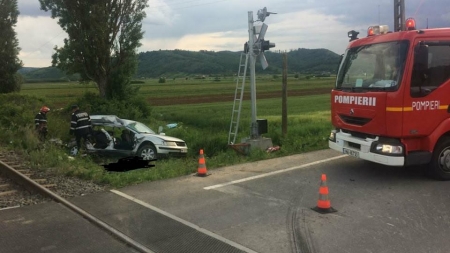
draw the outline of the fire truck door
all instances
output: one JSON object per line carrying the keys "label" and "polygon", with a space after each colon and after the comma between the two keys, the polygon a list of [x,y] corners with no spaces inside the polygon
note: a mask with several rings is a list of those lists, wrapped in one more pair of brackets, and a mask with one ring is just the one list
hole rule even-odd
{"label": "fire truck door", "polygon": [[404,116],[403,136],[426,136],[433,132],[442,121],[449,117],[448,106],[450,102],[450,97],[443,94],[450,94],[450,41],[436,41],[436,39],[429,41],[422,39],[415,42],[414,52],[412,67],[409,78],[409,92],[405,92],[404,107],[403,106]]}

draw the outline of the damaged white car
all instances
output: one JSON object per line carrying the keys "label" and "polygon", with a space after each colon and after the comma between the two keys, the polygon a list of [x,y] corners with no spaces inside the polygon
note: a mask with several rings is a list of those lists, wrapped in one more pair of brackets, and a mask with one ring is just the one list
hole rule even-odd
{"label": "damaged white car", "polygon": [[[187,156],[188,148],[185,142],[178,138],[167,136],[163,133],[158,134],[144,124],[133,120],[121,119],[114,115],[90,115],[93,128],[93,132],[91,137],[92,143],[86,144],[86,152],[115,157],[119,158],[123,157],[136,156],[141,157],[145,160],[153,160],[159,158],[171,156],[182,157]],[[69,143],[70,155],[75,155],[79,152],[75,142]]]}

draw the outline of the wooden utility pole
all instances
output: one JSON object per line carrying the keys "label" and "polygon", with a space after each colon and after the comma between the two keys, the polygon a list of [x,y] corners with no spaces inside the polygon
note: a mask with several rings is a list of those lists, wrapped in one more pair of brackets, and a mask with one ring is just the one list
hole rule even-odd
{"label": "wooden utility pole", "polygon": [[282,136],[285,137],[287,133],[287,55],[285,52],[283,55],[283,68],[282,87]]}

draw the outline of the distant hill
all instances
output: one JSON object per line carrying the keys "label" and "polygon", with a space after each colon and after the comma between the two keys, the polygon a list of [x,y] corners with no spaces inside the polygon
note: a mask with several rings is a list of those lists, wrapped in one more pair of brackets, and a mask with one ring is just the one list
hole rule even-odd
{"label": "distant hill", "polygon": [[[179,50],[161,50],[155,51],[142,52],[138,56],[139,60],[138,69],[135,78],[154,78],[163,76],[168,77],[176,77],[198,75],[232,75],[237,73],[238,69],[241,52],[222,51],[218,52],[202,50],[197,52],[193,51]],[[334,73],[338,67],[339,55],[327,49],[307,49],[301,48],[287,53],[288,65],[288,73],[317,74],[324,73]],[[44,80],[48,81],[52,80],[56,81],[77,80],[79,76],[67,76],[57,68],[51,67],[46,68],[23,68],[19,71],[24,77],[26,81],[31,82],[40,80]],[[267,51],[265,53],[269,66],[265,71],[261,69],[259,61],[257,61],[256,73],[278,74],[282,74],[282,53]]]}
{"label": "distant hill", "polygon": [[24,78],[26,82],[30,82],[47,81],[51,82],[52,81],[58,82],[63,81],[77,80],[79,79],[79,75],[67,75],[62,71],[55,67],[46,67],[44,68],[23,68],[18,71]]}
{"label": "distant hill", "polygon": [[38,69],[40,68],[30,67],[24,67],[22,68],[18,71],[18,73],[23,75]]}
{"label": "distant hill", "polygon": [[[219,51],[221,52],[205,51],[198,52],[181,50],[161,50],[142,53],[139,54],[139,65],[136,77],[153,77],[179,75],[219,75],[224,74],[231,75],[237,73],[239,65],[240,56],[241,52]],[[287,53],[288,65],[288,73],[321,73],[325,72],[334,73],[337,69],[340,56],[332,51],[325,49],[302,49],[294,50]],[[265,53],[269,66],[266,70],[262,70],[258,60],[257,62],[256,73],[263,73],[278,74],[282,73],[282,53],[278,53],[267,51]]]}

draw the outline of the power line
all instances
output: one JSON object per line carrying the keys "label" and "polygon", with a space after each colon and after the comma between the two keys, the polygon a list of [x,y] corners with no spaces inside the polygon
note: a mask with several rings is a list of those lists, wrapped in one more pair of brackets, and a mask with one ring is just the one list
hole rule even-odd
{"label": "power line", "polygon": [[421,6],[424,2],[426,0],[421,0],[421,1],[418,6],[414,14],[414,16],[415,18]]}
{"label": "power line", "polygon": [[[206,5],[208,5],[221,2],[230,1],[228,0],[217,0],[219,1],[215,1],[199,4],[193,5],[177,8],[175,7],[174,9],[172,6],[168,5],[162,5],[151,7],[147,8],[151,10],[148,12],[155,12],[157,11],[157,7],[171,7],[171,10],[177,10],[191,8]],[[191,2],[195,2],[200,0],[194,0],[185,2],[186,3]]]}
{"label": "power line", "polygon": [[36,53],[44,46],[48,44],[54,40],[54,39],[58,37],[63,33],[65,32],[64,30],[62,31],[52,38],[48,40],[44,43],[38,47],[32,52],[28,54],[26,54],[22,57],[27,57],[27,58],[32,55]]}

